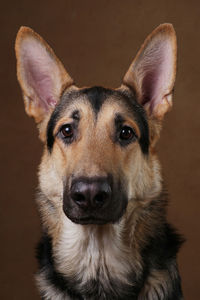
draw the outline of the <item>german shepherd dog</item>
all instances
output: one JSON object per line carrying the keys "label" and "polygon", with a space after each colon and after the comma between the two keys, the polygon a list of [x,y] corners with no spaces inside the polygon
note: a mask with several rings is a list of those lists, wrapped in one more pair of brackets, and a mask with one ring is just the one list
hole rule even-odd
{"label": "german shepherd dog", "polygon": [[183,299],[179,274],[176,261],[176,255],[183,240],[166,220],[166,194],[163,187],[159,162],[156,155],[155,146],[160,134],[162,120],[164,115],[172,106],[172,96],[176,70],[176,36],[172,24],[162,24],[148,36],[126,73],[120,87],[116,89],[104,88],[99,86],[78,88],[50,47],[39,35],[29,28],[23,27],[19,30],[16,41],[17,75],[23,94],[27,114],[34,117],[38,127],[40,138],[44,144],[44,150],[39,170],[39,190],[37,201],[43,225],[43,235],[37,251],[40,268],[36,276],[37,283],[42,298],[55,300],[66,299],[88,300],[103,299],[176,300]]}

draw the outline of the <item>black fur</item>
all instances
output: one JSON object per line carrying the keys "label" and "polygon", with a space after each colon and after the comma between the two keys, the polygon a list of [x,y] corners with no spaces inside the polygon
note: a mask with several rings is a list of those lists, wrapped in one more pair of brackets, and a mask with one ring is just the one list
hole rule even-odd
{"label": "black fur", "polygon": [[47,145],[49,152],[51,152],[54,142],[54,140],[53,131],[56,123],[59,117],[60,113],[60,110],[58,105],[52,114],[49,123],[48,121],[47,132]]}
{"label": "black fur", "polygon": [[136,101],[136,97],[134,91],[130,89],[129,91],[117,91],[117,92],[122,98],[125,102],[128,108],[129,108],[133,115],[133,119],[135,119],[140,130],[141,136],[139,140],[140,145],[142,150],[144,154],[148,154],[149,146],[149,130],[146,113],[143,107]]}
{"label": "black fur", "polygon": [[[142,251],[142,257],[144,264],[144,276],[146,279],[150,275],[152,270],[166,270],[171,278],[172,290],[171,294],[169,298],[163,298],[166,299],[173,300],[182,299],[182,295],[181,282],[176,263],[176,256],[178,251],[180,247],[184,241],[184,238],[176,232],[174,228],[168,223],[163,223],[159,229],[158,227],[155,235],[148,238],[148,240],[145,246]],[[174,266],[173,272],[170,268],[173,264]]]}
{"label": "black fur", "polygon": [[[47,130],[46,135],[47,133],[47,145],[49,152],[51,152],[54,142],[54,138],[53,131],[57,122],[61,115],[63,110],[64,110],[68,103],[72,102],[75,99],[80,95],[79,91],[72,91],[68,93],[67,93],[62,96],[60,101],[56,106],[52,114],[48,123]],[[72,116],[75,120],[77,119],[76,114],[77,116],[77,111],[75,111],[73,116]]]}
{"label": "black fur", "polygon": [[153,236],[148,238],[148,241],[143,251],[142,255],[145,262],[146,262],[146,258],[148,258],[148,262],[149,268],[162,269],[166,269],[170,261],[176,258],[176,255],[178,251],[184,240],[179,234],[177,234],[173,227],[167,223],[166,223],[162,225],[161,224],[161,228],[157,228],[157,232],[158,233]]}
{"label": "black fur", "polygon": [[104,87],[94,86],[96,87],[88,88],[81,90],[81,93],[85,94],[87,97],[93,109],[96,114],[97,115],[101,108],[101,107],[106,99],[107,98],[113,94],[115,92],[110,89],[102,88]]}
{"label": "black fur", "polygon": [[38,259],[40,271],[44,269],[47,273],[47,279],[51,285],[52,285],[56,288],[62,293],[68,293],[72,298],[73,299],[82,300],[83,298],[82,296],[75,291],[74,287],[70,285],[70,282],[67,282],[66,278],[61,274],[55,270],[54,261],[52,254],[52,239],[45,233],[41,239],[38,245],[36,255],[37,259]]}

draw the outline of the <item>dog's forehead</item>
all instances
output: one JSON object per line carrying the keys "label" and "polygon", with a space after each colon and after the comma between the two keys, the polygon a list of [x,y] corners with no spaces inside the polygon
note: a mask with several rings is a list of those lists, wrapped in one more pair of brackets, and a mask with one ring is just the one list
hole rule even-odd
{"label": "dog's forehead", "polygon": [[125,92],[121,90],[110,89],[98,86],[94,86],[96,87],[85,88],[68,91],[65,92],[61,98],[60,104],[59,104],[58,108],[60,111],[60,115],[70,114],[72,110],[78,110],[84,107],[88,106],[88,108],[92,110],[96,116],[99,114],[104,107],[110,105],[110,111],[116,112],[117,107],[119,112],[122,112],[132,114],[133,118],[138,112],[139,106],[135,99],[134,94]]}

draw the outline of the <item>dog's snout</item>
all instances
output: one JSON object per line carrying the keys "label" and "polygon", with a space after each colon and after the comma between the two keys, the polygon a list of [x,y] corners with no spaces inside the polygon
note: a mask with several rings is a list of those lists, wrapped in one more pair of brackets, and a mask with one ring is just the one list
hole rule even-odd
{"label": "dog's snout", "polygon": [[99,180],[91,180],[85,181],[81,180],[77,181],[73,184],[72,185],[70,195],[72,200],[80,207],[84,209],[93,209],[102,207],[106,205],[109,201],[111,197],[111,187],[107,180],[101,179]]}
{"label": "dog's snout", "polygon": [[106,174],[106,176],[95,176],[91,177],[79,176],[72,176],[69,182],[66,183],[66,187],[64,191],[63,198],[63,210],[65,214],[71,221],[75,223],[84,225],[93,224],[102,224],[113,223],[119,220],[123,214],[126,208],[127,204],[127,198],[123,192],[123,188],[119,180],[116,184],[111,174]]}

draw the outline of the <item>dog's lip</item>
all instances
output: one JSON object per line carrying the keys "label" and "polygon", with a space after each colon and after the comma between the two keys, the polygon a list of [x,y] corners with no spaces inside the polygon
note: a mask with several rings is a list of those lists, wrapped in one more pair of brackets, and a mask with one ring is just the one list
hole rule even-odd
{"label": "dog's lip", "polygon": [[105,218],[100,217],[88,214],[84,216],[82,216],[76,217],[72,215],[63,207],[63,210],[67,218],[68,218],[73,222],[77,224],[85,225],[90,224],[105,224],[110,223],[110,221],[105,219]]}
{"label": "dog's lip", "polygon": [[100,218],[99,218],[92,216],[88,216],[86,217],[79,217],[81,218],[70,217],[71,221],[77,224],[85,225],[94,224],[102,225],[110,222],[104,219]]}

